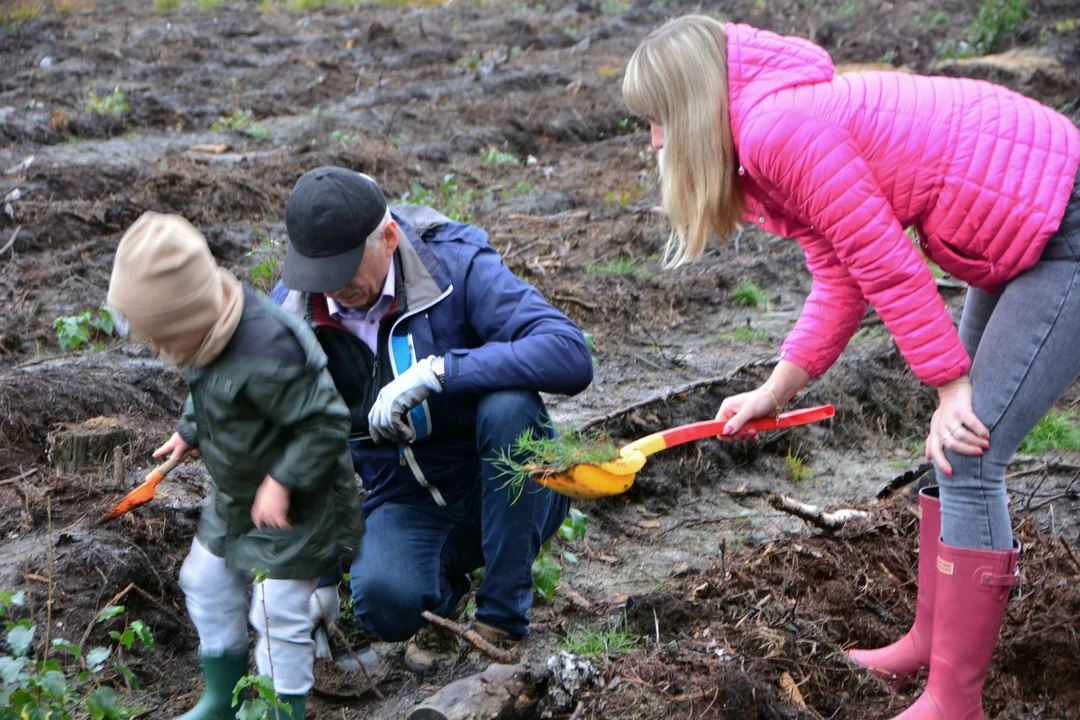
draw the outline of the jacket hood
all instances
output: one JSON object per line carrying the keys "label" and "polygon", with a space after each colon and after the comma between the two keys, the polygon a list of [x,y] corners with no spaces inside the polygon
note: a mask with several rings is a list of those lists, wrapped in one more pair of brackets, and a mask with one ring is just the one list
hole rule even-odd
{"label": "jacket hood", "polygon": [[834,75],[834,65],[828,53],[822,48],[803,38],[783,36],[743,24],[727,23],[726,28],[727,41],[729,97],[732,129],[737,139],[739,122],[763,97],[798,86],[831,81]]}

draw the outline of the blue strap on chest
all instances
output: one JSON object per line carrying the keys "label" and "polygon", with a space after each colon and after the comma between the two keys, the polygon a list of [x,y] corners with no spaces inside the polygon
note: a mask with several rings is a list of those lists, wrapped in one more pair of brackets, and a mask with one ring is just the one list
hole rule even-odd
{"label": "blue strap on chest", "polygon": [[[403,329],[398,328],[391,337],[392,359],[396,375],[400,375],[415,363],[416,358],[411,336]],[[430,416],[427,402],[426,401],[409,411],[409,419],[415,434],[415,441],[421,440],[431,435],[431,427]]]}

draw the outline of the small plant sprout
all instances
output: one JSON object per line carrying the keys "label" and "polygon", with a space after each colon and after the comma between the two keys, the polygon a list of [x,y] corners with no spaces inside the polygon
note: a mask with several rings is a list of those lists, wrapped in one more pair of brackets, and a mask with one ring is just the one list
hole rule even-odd
{"label": "small plant sprout", "polygon": [[76,351],[87,348],[100,349],[104,347],[104,343],[100,341],[100,337],[113,335],[116,325],[113,315],[107,308],[102,307],[95,311],[87,310],[73,316],[62,316],[55,319],[53,325],[61,351]]}
{"label": "small plant sprout", "polygon": [[230,131],[249,136],[256,139],[269,137],[272,132],[255,122],[253,112],[249,109],[237,109],[231,115],[219,117],[211,126],[211,130],[218,132]]}
{"label": "small plant sprout", "polygon": [[767,293],[755,283],[751,280],[743,278],[732,292],[732,296],[738,304],[748,307],[768,308],[769,298]]}
{"label": "small plant sprout", "polygon": [[260,230],[256,230],[256,241],[251,250],[245,254],[250,257],[261,258],[249,271],[253,283],[258,291],[268,295],[272,290],[278,278],[279,260],[277,254],[280,243]]}
{"label": "small plant sprout", "polygon": [[[0,690],[0,718],[70,720],[74,717],[96,720],[120,720],[134,716],[138,709],[125,704],[113,686],[127,683],[133,691],[141,688],[132,670],[121,661],[123,650],[133,650],[137,642],[149,651],[154,648],[153,638],[147,625],[140,620],[130,621],[123,606],[108,606],[97,618],[95,624],[102,624],[124,614],[124,628],[108,633],[117,643],[116,648],[96,647],[85,652],[81,646],[63,638],[49,638],[49,629],[53,626],[50,602],[40,661],[34,654],[34,643],[38,628],[31,619],[13,619],[26,602],[26,592],[0,591],[0,618],[5,628],[9,655],[0,655],[0,676],[4,680]],[[69,665],[64,654],[69,654],[73,661]]]}
{"label": "small plant sprout", "polygon": [[109,115],[114,117],[118,117],[129,110],[129,106],[125,99],[125,94],[117,85],[112,93],[101,97],[97,95],[92,86],[88,93],[88,98],[85,106],[87,111],[92,113]]}
{"label": "small plant sprout", "polygon": [[808,477],[812,469],[806,465],[806,459],[798,452],[792,451],[790,447],[784,459],[790,480],[794,483],[798,483]]}
{"label": "small plant sprout", "polygon": [[513,501],[517,500],[525,490],[526,481],[533,475],[545,476],[564,472],[574,466],[582,464],[596,465],[616,459],[620,453],[613,441],[603,436],[588,438],[572,431],[552,437],[535,437],[529,429],[520,434],[510,451],[504,453],[495,460],[496,467],[501,470],[501,476],[508,478],[502,487],[509,489]]}
{"label": "small plant sprout", "polygon": [[481,154],[481,161],[485,164],[495,164],[502,165],[507,164],[516,166],[520,165],[519,160],[513,155],[509,153],[500,151],[496,148],[492,146]]}
{"label": "small plant sprout", "polygon": [[434,208],[451,219],[460,222],[470,222],[472,218],[472,208],[476,195],[475,189],[464,190],[460,188],[453,173],[445,174],[438,187],[437,192],[429,190],[415,181],[411,189],[402,195],[399,201],[402,204],[422,205]]}
{"label": "small plant sprout", "polygon": [[[551,540],[547,540],[542,547],[532,566],[533,593],[548,602],[551,602],[560,581],[563,567],[556,559]],[[562,523],[558,531],[559,538],[568,543],[584,540],[587,528],[588,518],[585,514],[575,508],[571,508],[568,515]],[[563,562],[570,565],[576,565],[578,561],[576,554],[568,550],[563,550],[561,554]]]}

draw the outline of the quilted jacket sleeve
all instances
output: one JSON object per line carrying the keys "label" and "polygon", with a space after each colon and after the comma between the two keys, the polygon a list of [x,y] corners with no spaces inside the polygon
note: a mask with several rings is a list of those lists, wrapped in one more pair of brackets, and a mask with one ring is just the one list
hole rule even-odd
{"label": "quilted jacket sleeve", "polygon": [[[741,130],[742,157],[752,173],[765,179],[784,200],[784,209],[821,234],[835,252],[835,256],[883,320],[915,374],[926,384],[938,387],[967,373],[971,363],[928,269],[901,226],[853,138],[844,128],[791,112],[764,111],[754,114]],[[821,358],[838,356],[850,335],[840,331],[850,320],[850,310],[828,312],[816,299],[809,309],[821,311],[801,322],[802,334],[792,339],[801,349],[791,351]],[[824,338],[838,345],[830,348],[812,347]]]}
{"label": "quilted jacket sleeve", "polygon": [[518,388],[570,395],[579,393],[591,383],[593,376],[592,358],[581,331],[571,320],[551,306],[536,289],[513,275],[493,249],[488,248],[476,254],[470,265],[464,288],[468,325],[480,341],[480,346],[470,349],[454,349],[447,357],[446,387],[449,393],[480,394],[497,390]]}
{"label": "quilted jacket sleeve", "polygon": [[795,326],[785,340],[780,357],[796,364],[808,372],[812,378],[823,374],[837,359],[858,327],[868,305],[858,284],[839,261],[826,239],[819,235],[799,237],[813,281],[811,291]]}

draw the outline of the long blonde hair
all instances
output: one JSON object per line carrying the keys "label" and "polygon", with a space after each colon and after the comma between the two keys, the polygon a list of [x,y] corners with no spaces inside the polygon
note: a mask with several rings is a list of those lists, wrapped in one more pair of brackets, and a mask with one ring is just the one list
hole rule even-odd
{"label": "long blonde hair", "polygon": [[736,158],[730,120],[728,91],[727,42],[724,24],[703,15],[687,15],[674,19],[653,31],[641,42],[629,61],[623,83],[623,97],[630,110],[663,125],[664,137],[660,166],[663,205],[673,228],[664,254],[669,268],[702,256],[711,229],[722,239],[734,234],[745,204],[736,180]]}

